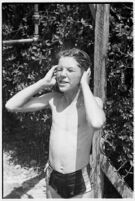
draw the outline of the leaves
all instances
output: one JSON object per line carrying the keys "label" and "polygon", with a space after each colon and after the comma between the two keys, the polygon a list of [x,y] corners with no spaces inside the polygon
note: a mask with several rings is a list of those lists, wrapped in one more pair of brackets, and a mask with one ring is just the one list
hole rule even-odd
{"label": "leaves", "polygon": [[[65,4],[61,3],[40,3],[39,6],[40,17],[39,34],[39,40],[37,43],[27,44],[16,44],[8,46],[3,46],[2,58],[3,74],[3,106],[4,122],[3,131],[8,140],[10,135],[16,133],[16,135],[24,136],[25,147],[29,146],[30,142],[32,147],[42,152],[37,160],[40,161],[46,151],[46,146],[48,149],[48,143],[51,120],[51,115],[50,110],[41,111],[35,114],[35,113],[12,115],[6,111],[4,106],[6,101],[17,92],[35,82],[43,77],[51,66],[57,63],[55,56],[62,46],[69,47],[76,46],[82,49],[88,53],[93,61],[94,43],[94,28],[92,24],[92,19],[88,4],[68,3]],[[108,53],[106,69],[107,75],[107,96],[105,108],[107,119],[106,125],[104,129],[104,133],[106,141],[105,147],[107,156],[111,158],[115,166],[119,165],[124,161],[128,159],[132,165],[133,155],[133,72],[133,7],[132,3],[111,3],[110,18],[110,31],[108,49]],[[17,4],[3,3],[2,8],[2,34],[3,40],[19,39],[24,38],[32,38],[34,33],[33,10],[33,4]]]}
{"label": "leaves", "polygon": [[114,166],[117,167],[125,161],[130,161],[130,164],[132,164],[133,158],[133,54],[132,56],[133,50],[133,39],[132,34],[133,30],[132,26],[133,22],[132,21],[133,16],[132,10],[133,12],[133,5],[129,3],[125,4],[111,4],[110,28],[109,47],[108,55],[107,72],[107,99],[105,107],[106,110],[107,120],[105,128],[105,140],[110,142],[106,144],[106,153],[111,160]]}
{"label": "leaves", "polygon": [[[40,24],[39,28],[40,38],[39,42],[30,44],[16,44],[8,46],[3,46],[3,59],[2,63],[3,67],[3,101],[4,127],[3,131],[4,135],[4,139],[7,139],[6,143],[11,143],[11,136],[9,139],[9,136],[13,135],[13,143],[20,139],[19,143],[21,146],[17,148],[25,147],[27,153],[30,153],[26,147],[30,145],[32,150],[36,148],[39,152],[42,152],[37,160],[38,162],[43,161],[45,152],[48,147],[48,141],[51,122],[51,115],[50,110],[48,110],[36,113],[22,114],[21,113],[16,115],[8,113],[5,109],[5,103],[9,98],[19,91],[40,79],[45,75],[48,70],[55,62],[55,55],[64,44],[73,46],[76,45],[86,49],[88,52],[92,52],[91,48],[93,45],[93,28],[91,24],[91,19],[89,10],[87,10],[87,5],[83,4],[53,4],[39,4],[40,20]],[[33,10],[33,4],[9,4],[7,3],[2,5],[2,28],[3,40],[19,39],[24,38],[32,38],[34,33]],[[82,15],[85,9],[85,14]],[[24,136],[23,140],[21,136]]]}

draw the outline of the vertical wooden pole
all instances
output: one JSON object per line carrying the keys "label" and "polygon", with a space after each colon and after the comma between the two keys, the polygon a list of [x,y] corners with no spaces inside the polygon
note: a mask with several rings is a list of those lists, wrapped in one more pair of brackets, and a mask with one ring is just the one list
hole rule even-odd
{"label": "vertical wooden pole", "polygon": [[[95,40],[94,59],[94,95],[100,97],[103,101],[104,103],[106,92],[105,94],[106,84],[106,74],[105,69],[106,57],[107,47],[109,32],[109,4],[97,4],[96,10],[95,29]],[[100,141],[102,133],[102,130],[98,131],[96,131],[93,137],[93,141],[92,148],[93,148],[92,155],[92,161],[94,172],[93,176],[92,177],[94,194],[93,197],[96,198],[102,198],[103,196],[103,177],[100,166],[100,158],[101,160],[100,151]]]}
{"label": "vertical wooden pole", "polygon": [[98,4],[97,7],[96,15],[95,30],[95,40],[94,59],[94,93],[95,95],[100,97],[104,101],[105,101],[105,97],[106,79],[105,80],[106,76],[105,70],[106,56],[107,48],[109,33],[109,4]]}

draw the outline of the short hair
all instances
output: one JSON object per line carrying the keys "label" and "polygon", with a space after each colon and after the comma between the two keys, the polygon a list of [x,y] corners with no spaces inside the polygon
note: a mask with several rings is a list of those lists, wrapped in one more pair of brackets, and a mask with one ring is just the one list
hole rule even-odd
{"label": "short hair", "polygon": [[84,70],[88,70],[86,69],[91,68],[91,60],[88,54],[82,50],[81,50],[77,48],[74,48],[70,49],[66,49],[59,52],[57,56],[59,56],[56,58],[60,59],[62,57],[68,57],[66,56],[74,57],[75,59],[78,63],[80,68],[84,68]]}

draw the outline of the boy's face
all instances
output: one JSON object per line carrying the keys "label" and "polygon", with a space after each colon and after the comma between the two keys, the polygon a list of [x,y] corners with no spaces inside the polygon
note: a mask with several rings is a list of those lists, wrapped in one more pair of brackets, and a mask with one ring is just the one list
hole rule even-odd
{"label": "boy's face", "polygon": [[81,68],[78,66],[78,62],[75,59],[75,58],[68,56],[64,57],[61,57],[59,61],[57,69],[57,73],[56,77],[59,89],[62,92],[66,92],[71,90],[79,86],[80,80],[81,80],[82,72]]}

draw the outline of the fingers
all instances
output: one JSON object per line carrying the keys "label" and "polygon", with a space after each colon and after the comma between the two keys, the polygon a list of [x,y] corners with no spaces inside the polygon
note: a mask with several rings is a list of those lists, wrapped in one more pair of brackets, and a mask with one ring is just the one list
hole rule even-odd
{"label": "fingers", "polygon": [[59,66],[57,65],[53,66],[50,70],[51,72],[55,72],[53,71]]}
{"label": "fingers", "polygon": [[58,65],[53,66],[48,72],[47,75],[49,76],[53,76],[54,74],[55,72],[56,74],[55,69],[56,69]]}
{"label": "fingers", "polygon": [[52,67],[53,71],[53,76],[56,77],[57,73],[57,69],[58,65],[56,65]]}
{"label": "fingers", "polygon": [[54,66],[50,69],[54,69],[53,70],[57,68],[59,66],[57,65]]}

